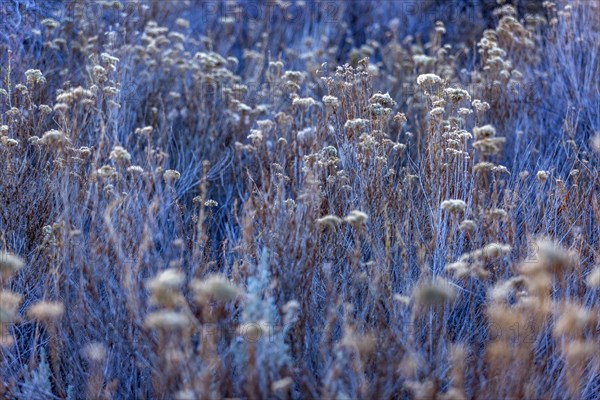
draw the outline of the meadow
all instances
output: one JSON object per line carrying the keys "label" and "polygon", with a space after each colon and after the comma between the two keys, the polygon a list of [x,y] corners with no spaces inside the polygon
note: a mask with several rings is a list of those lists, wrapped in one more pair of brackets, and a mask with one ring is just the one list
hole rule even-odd
{"label": "meadow", "polygon": [[327,0],[81,0],[0,0],[0,399],[409,399],[432,400],[501,399],[600,399],[600,2],[596,0],[547,1]]}

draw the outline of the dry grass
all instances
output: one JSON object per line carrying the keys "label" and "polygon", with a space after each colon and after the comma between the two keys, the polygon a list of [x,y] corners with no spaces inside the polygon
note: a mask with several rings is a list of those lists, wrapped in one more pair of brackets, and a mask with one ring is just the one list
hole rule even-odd
{"label": "dry grass", "polygon": [[[600,7],[596,1],[488,6],[476,1],[468,13],[457,0],[451,11],[428,0],[415,10],[403,2],[268,2],[108,1],[64,3],[2,0],[0,115],[0,225],[0,397],[24,399],[74,398],[235,398],[600,399],[599,309],[600,259]],[[468,17],[481,12],[487,19]]]}

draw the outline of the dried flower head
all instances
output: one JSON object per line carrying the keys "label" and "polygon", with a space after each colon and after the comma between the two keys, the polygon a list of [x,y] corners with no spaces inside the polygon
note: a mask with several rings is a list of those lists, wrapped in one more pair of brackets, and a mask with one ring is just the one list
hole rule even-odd
{"label": "dried flower head", "polygon": [[345,221],[356,227],[366,224],[368,220],[368,215],[365,213],[361,211],[357,210],[353,210],[344,218],[344,222]]}
{"label": "dried flower head", "polygon": [[142,167],[137,165],[132,165],[127,168],[127,172],[128,172],[133,175],[135,175],[142,174],[144,171]]}
{"label": "dried flower head", "polygon": [[292,102],[292,105],[308,109],[316,104],[316,102],[313,98],[307,97],[309,98],[294,98]]}
{"label": "dried flower head", "polygon": [[417,84],[421,86],[425,86],[423,85],[430,86],[436,84],[442,83],[442,79],[437,75],[433,74],[423,74],[418,76],[417,80]]}
{"label": "dried flower head", "polygon": [[41,143],[49,145],[50,144],[58,144],[63,143],[68,140],[64,134],[64,133],[58,130],[53,129],[48,131],[43,134],[41,139],[40,140]]}
{"label": "dried flower head", "polygon": [[114,167],[107,165],[105,165],[100,168],[97,171],[98,176],[102,177],[103,178],[109,178],[117,175],[116,169]]}
{"label": "dried flower head", "polygon": [[462,100],[466,100],[471,101],[471,97],[467,91],[463,89],[457,88],[448,88],[444,90],[444,94],[453,102],[457,103],[461,101]]}
{"label": "dried flower head", "polygon": [[335,108],[339,106],[339,102],[338,98],[334,96],[327,95],[322,98],[323,102],[324,105],[331,108]]}
{"label": "dried flower head", "polygon": [[462,232],[463,231],[471,233],[474,232],[477,226],[475,222],[473,220],[467,219],[468,220],[464,220],[460,223],[459,228]]}
{"label": "dried flower head", "polygon": [[117,162],[123,162],[131,160],[131,156],[127,150],[126,150],[121,146],[115,146],[111,152],[110,155],[110,159]]}
{"label": "dried flower head", "polygon": [[21,258],[13,254],[8,253],[4,252],[0,252],[0,276],[8,277],[16,273],[23,268],[24,262]]}
{"label": "dried flower head", "polygon": [[145,317],[144,324],[151,329],[157,329],[169,331],[183,329],[189,325],[190,321],[186,315],[180,312],[172,310],[161,310],[150,313]]}
{"label": "dried flower head", "polygon": [[415,304],[419,307],[425,307],[423,308],[442,306],[453,301],[457,295],[456,289],[445,279],[438,277],[431,282],[422,283],[415,287],[413,294],[415,300]]}
{"label": "dried flower head", "polygon": [[334,215],[327,215],[323,217],[318,219],[317,222],[321,225],[325,226],[331,229],[335,229],[341,224],[342,220],[338,217]]}
{"label": "dried flower head", "polygon": [[214,200],[211,199],[204,201],[204,205],[207,207],[216,207],[218,206],[218,202]]}
{"label": "dried flower head", "polygon": [[0,291],[0,324],[4,324],[11,323],[18,321],[18,308],[22,300],[22,296],[20,294],[9,291]]}
{"label": "dried flower head", "polygon": [[285,377],[287,378],[280,379],[276,381],[271,384],[271,390],[274,392],[283,392],[289,390],[289,389],[293,384],[293,379],[290,377]]}
{"label": "dried flower head", "polygon": [[344,126],[347,129],[359,129],[369,125],[369,120],[365,119],[357,118],[355,119],[347,120]]}
{"label": "dried flower head", "polygon": [[30,69],[25,72],[25,74],[27,83],[31,86],[46,83],[46,80],[41,71],[37,69]]}
{"label": "dried flower head", "polygon": [[597,289],[600,288],[600,266],[596,266],[589,274],[586,279],[586,283],[588,287]]}
{"label": "dried flower head", "polygon": [[450,199],[448,200],[444,200],[441,204],[441,208],[452,213],[456,213],[463,212],[466,208],[467,204],[462,200],[458,199]]}
{"label": "dried flower head", "polygon": [[381,94],[383,93],[376,93],[369,99],[369,103],[372,104],[378,104],[385,108],[392,108],[397,104],[395,100],[393,100],[389,94],[390,93]]}
{"label": "dried flower head", "polygon": [[43,323],[50,323],[55,322],[60,319],[63,315],[65,310],[64,304],[60,302],[48,301],[40,301],[29,307],[27,312],[27,316],[31,319],[36,320]]}
{"label": "dried flower head", "polygon": [[202,301],[208,298],[218,301],[226,302],[234,300],[240,296],[242,292],[239,288],[228,280],[225,276],[218,274],[213,274],[202,280],[194,279],[190,284],[190,288],[194,293],[198,301]]}
{"label": "dried flower head", "polygon": [[84,346],[81,351],[82,355],[91,362],[99,363],[103,362],[106,357],[106,352],[107,354],[106,347],[102,343],[96,342],[92,342]]}
{"label": "dried flower head", "polygon": [[550,175],[551,174],[547,171],[539,170],[536,175],[537,179],[541,182],[545,182],[549,177]]}
{"label": "dried flower head", "polygon": [[181,176],[179,172],[175,170],[166,170],[163,174],[163,179],[164,179],[166,183],[173,183],[178,180],[179,180]]}

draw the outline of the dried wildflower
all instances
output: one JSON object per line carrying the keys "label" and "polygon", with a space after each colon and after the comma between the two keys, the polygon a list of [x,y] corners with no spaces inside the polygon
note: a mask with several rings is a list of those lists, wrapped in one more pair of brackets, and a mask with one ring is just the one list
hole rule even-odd
{"label": "dried wildflower", "polygon": [[434,117],[437,117],[442,115],[445,111],[443,107],[436,107],[431,110],[430,110],[429,114]]}
{"label": "dried wildflower", "polygon": [[16,322],[19,319],[18,314],[18,308],[22,300],[22,295],[9,291],[0,291],[0,324],[4,324]]}
{"label": "dried wildflower", "polygon": [[43,114],[48,114],[52,112],[52,108],[49,106],[45,104],[42,104],[38,106],[39,111]]}
{"label": "dried wildflower", "polygon": [[489,260],[497,258],[510,253],[511,249],[510,245],[503,244],[497,243],[490,243],[483,247],[481,254],[482,259]]}
{"label": "dried wildflower", "polygon": [[60,302],[44,301],[40,301],[29,307],[27,312],[27,316],[31,319],[36,320],[43,323],[49,323],[54,322],[60,319],[64,313],[64,304]]}
{"label": "dried wildflower", "polygon": [[335,229],[336,228],[341,224],[342,220],[338,217],[334,215],[327,215],[323,217],[318,219],[317,222],[321,225],[323,225],[331,229]]}
{"label": "dried wildflower", "polygon": [[64,134],[64,133],[58,130],[53,129],[48,131],[43,134],[41,140],[40,138],[40,142],[47,145],[52,144],[58,144],[63,143],[68,140]]}
{"label": "dried wildflower", "polygon": [[142,174],[144,171],[142,167],[137,165],[132,165],[127,168],[127,172],[128,172],[133,175]]}
{"label": "dried wildflower", "polygon": [[592,311],[577,303],[567,303],[561,307],[560,314],[555,323],[553,332],[555,336],[561,336],[565,335],[573,337],[580,337],[584,334],[584,330],[593,329],[598,321],[598,316],[593,313]]}
{"label": "dried wildflower", "polygon": [[315,127],[310,126],[298,131],[297,136],[298,140],[300,143],[309,144],[315,136]]}
{"label": "dried wildflower", "polygon": [[168,269],[161,272],[155,277],[148,281],[148,288],[151,290],[164,289],[175,290],[181,287],[185,280],[185,276],[183,272],[175,269]]}
{"label": "dried wildflower", "polygon": [[6,115],[10,117],[14,117],[18,116],[21,112],[18,108],[14,107],[11,107],[7,112],[6,110]]}
{"label": "dried wildflower", "polygon": [[550,175],[551,174],[547,171],[539,170],[536,175],[537,179],[541,182],[545,182],[549,177]]}
{"label": "dried wildflower", "polygon": [[359,129],[368,125],[369,124],[369,120],[365,119],[357,118],[355,119],[347,120],[344,126],[347,129]]}
{"label": "dried wildflower", "polygon": [[229,281],[225,276],[219,274],[215,274],[209,276],[202,281],[195,279],[190,283],[190,288],[194,293],[198,301],[202,300],[208,297],[217,301],[227,302],[234,300],[239,297],[242,293],[240,289]]}
{"label": "dried wildflower", "polygon": [[25,74],[27,83],[31,86],[38,84],[45,84],[46,80],[41,71],[37,69],[30,69],[25,72]]}
{"label": "dried wildflower", "polygon": [[463,100],[467,99],[465,100],[471,101],[471,97],[467,91],[463,89],[457,88],[448,88],[444,90],[444,94],[453,102],[457,103]]}
{"label": "dried wildflower", "polygon": [[305,77],[304,73],[300,71],[286,71],[283,75],[283,79],[290,81],[298,85],[301,84]]}
{"label": "dried wildflower", "polygon": [[93,342],[87,344],[82,348],[81,353],[85,358],[92,362],[100,363],[104,361],[106,357],[107,353],[106,348],[102,343],[97,342]]}
{"label": "dried wildflower", "polygon": [[561,276],[562,274],[571,270],[575,263],[572,254],[570,253],[558,243],[547,239],[536,240],[535,247],[534,262],[525,263],[521,268],[522,272],[527,275],[538,278],[542,275],[553,276]]}
{"label": "dried wildflower", "polygon": [[273,121],[269,120],[258,120],[256,122],[260,130],[265,134],[271,131],[271,130],[275,125],[275,123]]}
{"label": "dried wildflower", "polygon": [[308,109],[316,104],[316,102],[313,98],[307,97],[309,98],[294,98],[292,102],[292,105]]}
{"label": "dried wildflower", "polygon": [[600,152],[600,132],[599,132],[592,138],[591,143],[592,141],[592,147],[596,152]]}
{"label": "dried wildflower", "polygon": [[328,107],[335,108],[336,108],[339,106],[339,102],[338,98],[334,96],[327,95],[322,98],[322,100],[324,105]]}
{"label": "dried wildflower", "polygon": [[254,145],[258,145],[263,139],[263,135],[261,131],[256,129],[251,129],[250,133],[247,137],[247,139],[251,140]]}
{"label": "dried wildflower", "polygon": [[477,226],[475,222],[473,220],[467,219],[468,220],[464,220],[460,223],[459,228],[462,231],[470,232],[470,233],[474,232]]}
{"label": "dried wildflower", "polygon": [[589,288],[593,288],[597,289],[600,288],[600,266],[596,266],[590,273],[587,277],[586,279],[586,283]]}
{"label": "dried wildflower", "polygon": [[276,381],[271,384],[271,390],[274,392],[283,392],[289,390],[289,389],[293,384],[293,379],[290,377],[285,377],[287,378],[280,379]]}
{"label": "dried wildflower", "polygon": [[2,252],[0,252],[0,276],[8,276],[12,275],[16,273],[23,268],[24,264],[25,264],[23,260],[19,257],[13,254]]}
{"label": "dried wildflower", "polygon": [[478,113],[481,113],[486,111],[490,109],[490,107],[489,103],[476,99],[474,101],[473,99],[472,105]]}
{"label": "dried wildflower", "polygon": [[449,200],[444,200],[441,204],[441,208],[450,212],[454,213],[463,212],[466,208],[466,204],[463,200],[457,199],[451,199]]}
{"label": "dried wildflower", "polygon": [[361,211],[357,210],[353,210],[344,218],[344,222],[345,221],[356,227],[366,224],[368,220],[368,215],[365,213]]}
{"label": "dried wildflower", "polygon": [[107,53],[102,53],[101,56],[100,55],[102,61],[107,64],[114,69],[116,65],[120,60],[118,58],[111,55]]}
{"label": "dried wildflower", "polygon": [[495,208],[490,211],[490,216],[493,218],[502,219],[506,217],[507,215],[506,211],[502,209],[498,208]]}
{"label": "dried wildflower", "polygon": [[448,264],[445,266],[445,270],[454,277],[458,279],[462,279],[468,277],[471,273],[471,266],[467,262],[459,260],[453,263]]}
{"label": "dried wildflower", "polygon": [[494,137],[496,135],[496,131],[494,127],[490,125],[485,125],[481,127],[475,127],[473,130],[474,136],[475,134],[475,139],[478,140]]}
{"label": "dried wildflower", "polygon": [[214,200],[210,199],[204,202],[204,205],[207,207],[216,207],[218,206],[218,202]]}
{"label": "dried wildflower", "polygon": [[504,174],[511,175],[506,166],[500,165],[496,166],[495,165],[492,169],[492,172],[499,174]]}
{"label": "dried wildflower", "polygon": [[432,74],[423,74],[418,76],[417,80],[417,84],[421,86],[426,85],[428,86],[440,83],[442,82],[442,80],[438,75]]}
{"label": "dried wildflower", "polygon": [[419,307],[425,307],[423,308],[442,306],[453,301],[457,295],[456,289],[445,279],[438,277],[431,282],[423,283],[415,287],[413,294],[415,300],[415,304]]}
{"label": "dried wildflower", "polygon": [[97,173],[100,177],[105,178],[109,178],[117,175],[116,169],[114,167],[107,165],[103,166],[97,170]]}
{"label": "dried wildflower", "polygon": [[153,127],[151,126],[147,126],[142,128],[137,128],[135,129],[135,133],[143,136],[147,136],[151,134],[153,130]]}
{"label": "dried wildflower", "polygon": [[383,93],[376,93],[369,99],[369,103],[372,104],[378,104],[386,108],[393,108],[397,103],[393,100],[389,94],[390,93],[381,94]]}
{"label": "dried wildflower", "polygon": [[174,330],[181,330],[188,326],[190,322],[189,318],[183,313],[171,310],[161,310],[150,313],[145,317],[144,324],[151,329]]}
{"label": "dried wildflower", "polygon": [[191,23],[187,20],[182,18],[177,18],[175,22],[177,26],[183,29],[185,29],[189,28],[190,24]]}
{"label": "dried wildflower", "polygon": [[164,179],[166,183],[173,183],[178,180],[179,180],[181,176],[179,172],[175,170],[166,170],[163,174],[163,179]]}
{"label": "dried wildflower", "polygon": [[18,146],[19,142],[17,140],[10,138],[2,138],[2,144],[8,148],[14,147]]}
{"label": "dried wildflower", "polygon": [[51,18],[46,18],[41,21],[41,25],[45,27],[50,30],[52,30],[58,28],[60,25],[61,24],[57,21]]}
{"label": "dried wildflower", "polygon": [[483,153],[483,154],[490,155],[498,153],[501,149],[501,146],[505,143],[506,139],[502,137],[496,138],[488,138],[476,141],[472,146],[477,149]]}
{"label": "dried wildflower", "polygon": [[121,146],[115,146],[111,152],[110,155],[110,159],[117,162],[123,162],[128,161],[131,159],[131,155]]}

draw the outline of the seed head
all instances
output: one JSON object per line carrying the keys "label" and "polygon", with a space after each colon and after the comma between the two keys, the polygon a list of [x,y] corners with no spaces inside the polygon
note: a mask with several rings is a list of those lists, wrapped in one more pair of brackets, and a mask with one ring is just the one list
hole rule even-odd
{"label": "seed head", "polygon": [[541,182],[545,182],[549,177],[550,173],[547,171],[539,170],[536,175],[537,179]]}
{"label": "seed head", "polygon": [[428,86],[440,83],[442,82],[442,80],[438,75],[432,74],[423,74],[418,76],[417,80],[417,84],[421,86],[426,85]]}
{"label": "seed head", "polygon": [[27,316],[31,319],[36,320],[43,323],[50,323],[55,322],[60,319],[63,315],[65,310],[64,304],[60,302],[50,301],[39,301],[30,307],[27,312]]}
{"label": "seed head", "polygon": [[445,279],[438,277],[434,281],[420,284],[414,290],[413,295],[415,299],[415,303],[417,306],[425,308],[442,306],[453,301],[457,295],[456,289]]}
{"label": "seed head", "polygon": [[473,131],[476,140],[479,140],[493,137],[496,135],[496,131],[494,127],[490,125],[485,125],[483,126],[474,128]]}
{"label": "seed head", "polygon": [[114,176],[117,175],[116,169],[114,167],[107,165],[105,165],[100,168],[97,171],[98,176],[102,177],[103,178],[109,178]]}
{"label": "seed head", "polygon": [[180,330],[188,326],[190,321],[186,315],[180,312],[171,310],[159,310],[151,313],[147,315],[144,322],[147,327],[151,329],[159,329],[169,331],[176,330]]}
{"label": "seed head", "polygon": [[366,224],[369,218],[367,214],[361,211],[357,210],[353,210],[344,218],[344,222],[345,221],[356,227]]}
{"label": "seed head", "polygon": [[178,180],[179,180],[181,176],[179,172],[175,170],[166,170],[163,175],[163,177],[166,183],[173,183]]}
{"label": "seed head", "polygon": [[99,363],[105,360],[106,354],[106,347],[101,343],[96,342],[92,342],[84,346],[82,350],[82,355],[90,361]]}
{"label": "seed head", "polygon": [[131,159],[131,155],[121,146],[115,146],[111,152],[110,155],[110,159],[114,161],[121,162],[129,161]]}
{"label": "seed head", "polygon": [[597,289],[600,288],[600,266],[596,266],[587,277],[586,279],[586,283],[588,287]]}
{"label": "seed head", "polygon": [[335,229],[341,224],[342,220],[338,217],[334,215],[327,215],[323,217],[318,219],[317,222],[321,225],[325,226],[331,229]]}
{"label": "seed head", "polygon": [[18,320],[18,307],[22,300],[22,296],[16,293],[9,291],[0,291],[0,324],[12,323]]}
{"label": "seed head", "polygon": [[240,289],[229,281],[225,276],[218,274],[209,275],[205,280],[200,280],[194,279],[190,284],[190,288],[195,294],[197,301],[202,301],[207,298],[213,299],[217,301],[227,302],[234,300],[239,297],[242,293]]}
{"label": "seed head", "polygon": [[327,95],[322,98],[324,105],[328,107],[335,108],[339,106],[339,102],[338,98],[334,96]]}
{"label": "seed head", "polygon": [[444,200],[441,204],[441,208],[452,213],[456,213],[463,212],[466,208],[466,204],[463,200],[457,199],[451,199],[449,200]]}
{"label": "seed head", "polygon": [[0,252],[0,275],[7,277],[17,272],[24,267],[24,261],[19,257],[13,254],[2,252]]}

